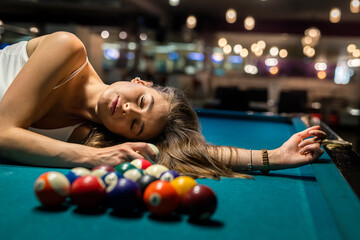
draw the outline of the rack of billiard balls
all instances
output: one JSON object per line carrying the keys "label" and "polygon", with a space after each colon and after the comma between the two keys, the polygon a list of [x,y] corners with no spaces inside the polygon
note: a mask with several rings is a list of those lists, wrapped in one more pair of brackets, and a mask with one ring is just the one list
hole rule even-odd
{"label": "rack of billiard balls", "polygon": [[98,166],[90,170],[85,168],[80,167],[71,169],[66,175],[59,172],[53,171],[47,172],[38,177],[34,185],[34,190],[37,197],[43,206],[52,208],[62,206],[69,198],[71,203],[76,205],[79,209],[87,211],[105,207],[110,208],[119,213],[131,213],[135,211],[146,209],[156,216],[168,216],[176,212],[187,214],[193,219],[202,220],[206,220],[210,218],[216,210],[217,204],[217,199],[213,190],[208,186],[199,184],[192,178],[188,176],[180,176],[177,172],[159,164],[153,164],[145,159],[136,159],[129,163],[125,162],[113,168],[105,165]]}

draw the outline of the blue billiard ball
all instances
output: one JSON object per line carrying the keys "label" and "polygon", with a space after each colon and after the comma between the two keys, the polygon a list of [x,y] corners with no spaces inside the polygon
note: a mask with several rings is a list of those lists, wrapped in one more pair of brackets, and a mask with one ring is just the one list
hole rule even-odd
{"label": "blue billiard ball", "polygon": [[112,171],[107,173],[103,176],[102,175],[102,179],[104,183],[106,186],[107,187],[112,184],[116,183],[119,180],[117,179],[123,178],[123,175],[120,173],[116,171]]}
{"label": "blue billiard ball", "polygon": [[66,174],[66,176],[70,182],[71,185],[77,178],[78,178],[85,175],[91,174],[91,171],[88,169],[81,167],[77,167],[72,169]]}
{"label": "blue billiard ball", "polygon": [[159,179],[165,181],[170,182],[174,180],[176,178],[180,176],[181,175],[177,172],[173,170],[170,170],[166,171],[161,174]]}
{"label": "blue billiard ball", "polygon": [[112,184],[106,189],[107,193],[107,200],[108,206],[118,212],[132,212],[140,207],[141,199],[141,191],[138,185],[133,181],[129,179],[124,178],[120,178],[115,184]]}

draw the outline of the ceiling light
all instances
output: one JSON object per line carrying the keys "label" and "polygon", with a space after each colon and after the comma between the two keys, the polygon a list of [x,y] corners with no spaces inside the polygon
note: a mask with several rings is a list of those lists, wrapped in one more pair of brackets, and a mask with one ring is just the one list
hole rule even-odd
{"label": "ceiling light", "polygon": [[360,49],[355,49],[352,53],[353,57],[357,58],[360,57]]}
{"label": "ceiling light", "polygon": [[147,34],[145,33],[141,33],[139,36],[140,40],[144,41],[147,40]]}
{"label": "ceiling light", "polygon": [[231,8],[227,10],[226,13],[226,21],[231,24],[236,22],[237,18],[237,14],[235,10]]}
{"label": "ceiling light", "polygon": [[276,56],[278,55],[279,51],[280,50],[276,47],[272,47],[269,52],[270,52],[270,55],[275,57]]}
{"label": "ceiling light", "polygon": [[317,73],[317,77],[320,79],[325,79],[326,77],[326,72],[324,71],[320,71]]}
{"label": "ceiling light", "polygon": [[227,45],[227,39],[225,38],[220,38],[218,41],[218,46],[222,48],[223,47],[226,45]]}
{"label": "ceiling light", "polygon": [[288,54],[287,50],[285,49],[281,49],[279,52],[279,56],[282,58],[286,58]]}
{"label": "ceiling light", "polygon": [[314,68],[318,71],[325,71],[327,68],[327,64],[326,63],[318,62],[319,63],[315,63]]}
{"label": "ceiling light", "polygon": [[122,39],[126,39],[127,37],[127,33],[125,31],[121,31],[119,34],[119,38]]}
{"label": "ceiling light", "polygon": [[255,26],[255,19],[253,17],[249,16],[247,17],[246,17],[244,21],[244,25],[245,29],[250,31],[251,29],[252,31]]}
{"label": "ceiling light", "polygon": [[266,46],[266,45],[265,41],[261,40],[260,39],[257,43],[257,44],[259,47],[260,48],[264,50]]}
{"label": "ceiling light", "polygon": [[267,65],[269,67],[276,66],[278,64],[278,60],[275,58],[267,58],[265,61],[265,65]]}
{"label": "ceiling light", "polygon": [[232,52],[232,47],[229,45],[225,45],[223,48],[223,52],[228,55],[229,54]]}
{"label": "ceiling light", "polygon": [[110,35],[108,31],[106,30],[105,30],[101,32],[101,36],[103,39],[107,39]]}
{"label": "ceiling light", "polygon": [[334,23],[338,23],[340,21],[341,17],[341,12],[339,8],[332,8],[330,11],[329,17],[330,21],[330,22]]}
{"label": "ceiling light", "polygon": [[178,6],[180,2],[180,0],[169,0],[169,5],[174,6]]}
{"label": "ceiling light", "polygon": [[248,55],[248,50],[246,48],[242,48],[242,50],[240,52],[240,56],[244,58],[246,58]]}
{"label": "ceiling light", "polygon": [[247,65],[244,67],[244,71],[247,73],[254,75],[258,72],[258,68],[256,66],[252,65]]}
{"label": "ceiling light", "polygon": [[277,66],[274,66],[269,68],[269,72],[273,75],[276,75],[277,74],[279,70]]}
{"label": "ceiling light", "polygon": [[359,13],[360,11],[360,4],[359,0],[352,0],[350,4],[350,11],[353,13]]}
{"label": "ceiling light", "polygon": [[356,45],[354,44],[349,44],[347,47],[347,52],[350,53],[354,52],[356,49]]}
{"label": "ceiling light", "polygon": [[240,54],[240,53],[242,49],[242,45],[238,44],[235,45],[233,51],[234,49],[234,53],[239,54]]}
{"label": "ceiling light", "polygon": [[251,46],[251,51],[254,53],[260,49],[260,48],[257,43],[253,43]]}
{"label": "ceiling light", "polygon": [[188,16],[188,17],[186,21],[186,26],[190,29],[192,29],[196,27],[197,21],[196,17],[192,15]]}

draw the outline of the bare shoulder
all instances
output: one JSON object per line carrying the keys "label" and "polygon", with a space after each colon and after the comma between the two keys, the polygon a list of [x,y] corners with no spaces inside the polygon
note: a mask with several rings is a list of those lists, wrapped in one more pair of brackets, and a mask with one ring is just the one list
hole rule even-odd
{"label": "bare shoulder", "polygon": [[69,54],[70,55],[74,55],[74,54],[86,56],[86,50],[81,40],[75,35],[71,33],[67,32],[54,32],[54,33],[38,37],[30,40],[27,45],[27,51],[29,58],[35,51],[39,51],[46,48],[46,51],[49,51],[57,49],[63,55]]}
{"label": "bare shoulder", "polygon": [[90,132],[93,127],[94,126],[90,123],[85,123],[76,128],[73,132],[68,141],[68,142],[73,143],[80,143],[84,141],[87,136],[88,136]]}

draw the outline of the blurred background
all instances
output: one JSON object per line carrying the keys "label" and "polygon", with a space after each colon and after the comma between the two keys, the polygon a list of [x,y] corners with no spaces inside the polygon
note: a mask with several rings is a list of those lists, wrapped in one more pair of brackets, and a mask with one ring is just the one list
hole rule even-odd
{"label": "blurred background", "polygon": [[89,60],[103,80],[107,83],[139,77],[157,84],[177,87],[185,91],[194,107],[259,112],[274,114],[305,113],[322,120],[329,125],[344,139],[353,143],[355,150],[359,153],[360,119],[360,15],[359,0],[186,0],[0,0],[0,49],[10,44],[57,31],[68,31],[77,35],[84,43],[87,49]]}

